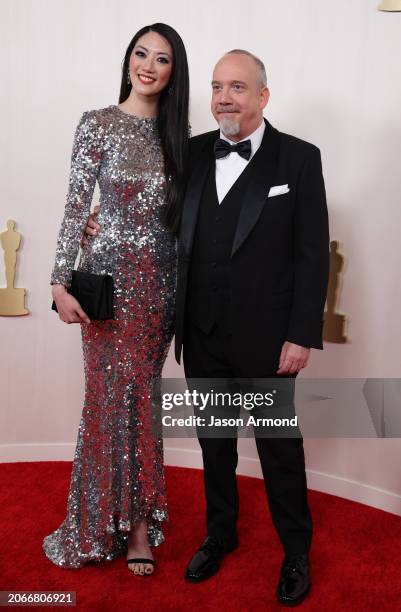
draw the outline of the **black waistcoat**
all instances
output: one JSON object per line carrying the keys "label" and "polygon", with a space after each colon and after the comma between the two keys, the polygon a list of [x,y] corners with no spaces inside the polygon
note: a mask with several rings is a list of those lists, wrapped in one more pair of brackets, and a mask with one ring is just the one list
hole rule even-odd
{"label": "black waistcoat", "polygon": [[200,203],[192,250],[189,277],[186,314],[188,319],[197,325],[204,331],[208,333],[216,322],[225,332],[230,332],[230,262],[231,252],[239,215],[243,201],[245,189],[251,177],[253,164],[251,160],[219,205],[218,201],[215,178],[215,164],[212,162],[204,187]]}

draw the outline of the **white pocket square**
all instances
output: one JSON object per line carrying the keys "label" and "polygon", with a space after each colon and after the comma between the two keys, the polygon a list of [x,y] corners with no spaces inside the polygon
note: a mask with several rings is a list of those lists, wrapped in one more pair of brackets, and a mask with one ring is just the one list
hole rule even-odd
{"label": "white pocket square", "polygon": [[268,194],[268,197],[272,197],[283,194],[288,193],[290,190],[287,183],[284,185],[280,185],[271,187]]}

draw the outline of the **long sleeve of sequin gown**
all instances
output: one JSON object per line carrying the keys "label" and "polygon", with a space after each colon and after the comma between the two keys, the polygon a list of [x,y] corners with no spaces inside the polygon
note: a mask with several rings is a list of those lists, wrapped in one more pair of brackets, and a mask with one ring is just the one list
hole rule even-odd
{"label": "long sleeve of sequin gown", "polygon": [[54,266],[51,277],[51,284],[59,283],[69,286],[71,281],[71,275],[79,248],[79,242],[89,214],[94,189],[102,157],[104,129],[98,122],[96,111],[91,111],[83,114],[76,129],[71,160],[71,166],[69,186],[64,216],[57,240],[57,248]]}
{"label": "long sleeve of sequin gown", "polygon": [[140,520],[147,520],[149,544],[155,546],[163,542],[162,523],[168,516],[163,466],[163,447],[159,429],[154,427],[154,418],[160,408],[156,392],[173,333],[176,268],[176,242],[164,225],[165,189],[166,184],[163,159],[156,119],[134,116],[113,105],[103,109],[83,113],[74,138],[69,187],[63,219],[57,240],[55,261],[49,282],[69,285],[82,233],[89,212],[96,180],[100,190],[99,235],[92,237],[80,253],[77,269],[98,274],[112,274],[114,281],[114,319],[81,324],[81,330],[85,377],[85,395],[71,475],[66,517],[60,526],[42,540],[44,552],[52,562],[62,567],[78,568],[90,561],[110,560],[126,551],[128,530]]}

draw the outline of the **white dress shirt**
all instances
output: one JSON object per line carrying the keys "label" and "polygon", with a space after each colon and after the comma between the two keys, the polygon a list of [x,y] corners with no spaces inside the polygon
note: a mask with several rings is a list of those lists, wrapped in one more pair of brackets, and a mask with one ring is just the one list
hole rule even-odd
{"label": "white dress shirt", "polygon": [[[260,146],[261,144],[265,129],[265,123],[263,119],[261,125],[251,134],[242,140],[251,140],[251,156],[248,161],[236,152],[231,152],[226,158],[216,159],[215,174],[217,194],[219,203],[220,204],[232,186],[239,177]],[[220,138],[230,143],[232,145],[239,144],[228,139],[220,130]]]}

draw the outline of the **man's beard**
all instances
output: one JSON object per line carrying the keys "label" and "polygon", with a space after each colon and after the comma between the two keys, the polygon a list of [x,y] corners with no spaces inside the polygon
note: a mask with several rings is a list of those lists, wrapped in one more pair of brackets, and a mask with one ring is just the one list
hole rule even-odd
{"label": "man's beard", "polygon": [[219,126],[223,134],[228,138],[231,136],[236,136],[240,131],[240,124],[228,117],[223,117],[219,122]]}

